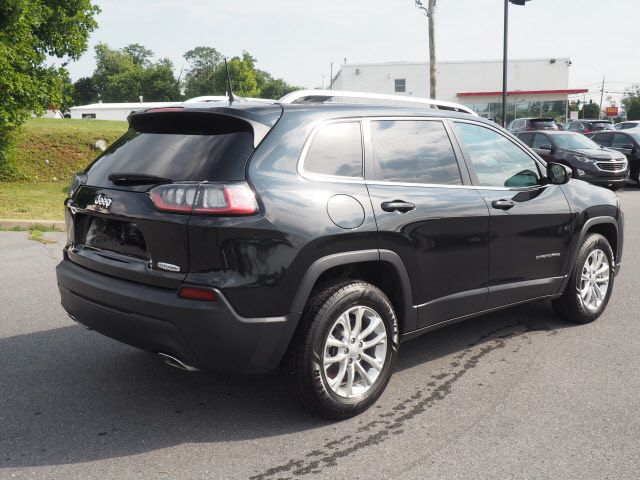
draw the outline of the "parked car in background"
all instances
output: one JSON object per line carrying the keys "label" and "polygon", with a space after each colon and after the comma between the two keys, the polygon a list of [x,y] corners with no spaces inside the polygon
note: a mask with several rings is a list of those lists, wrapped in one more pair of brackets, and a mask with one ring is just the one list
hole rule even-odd
{"label": "parked car in background", "polygon": [[523,131],[546,130],[558,130],[558,127],[553,118],[540,117],[535,118],[521,118],[513,120],[509,125],[507,129],[513,133],[518,133]]}
{"label": "parked car in background", "polygon": [[599,132],[589,135],[594,142],[601,146],[615,150],[625,155],[629,163],[630,173],[630,178],[640,187],[640,130],[630,129],[626,131],[615,131]]}
{"label": "parked car in background", "polygon": [[629,129],[640,128],[640,120],[636,120],[638,121],[626,121],[618,123],[614,125],[614,129],[619,130],[624,130]]}
{"label": "parked car in background", "polygon": [[608,120],[592,119],[581,119],[579,120],[574,120],[570,121],[565,125],[564,130],[579,133],[585,134],[597,131],[606,130],[613,130],[613,126]]}
{"label": "parked car in background", "polygon": [[517,134],[518,138],[531,148],[546,161],[559,163],[569,166],[572,170],[574,178],[583,180],[591,183],[616,189],[625,185],[629,170],[628,162],[625,156],[619,152],[601,147],[593,141],[578,133],[564,131],[550,132],[529,132]]}

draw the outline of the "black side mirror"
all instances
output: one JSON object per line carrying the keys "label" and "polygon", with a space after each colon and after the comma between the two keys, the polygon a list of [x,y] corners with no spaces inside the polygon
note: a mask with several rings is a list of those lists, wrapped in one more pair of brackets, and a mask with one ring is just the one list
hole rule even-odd
{"label": "black side mirror", "polygon": [[548,183],[556,185],[560,185],[568,183],[572,176],[572,172],[570,168],[564,165],[556,163],[547,163],[547,175]]}
{"label": "black side mirror", "polygon": [[631,144],[623,144],[620,148],[628,150],[633,150],[634,148],[635,147]]}
{"label": "black side mirror", "polygon": [[544,144],[539,147],[538,148],[542,150],[546,150],[551,151],[553,150],[553,148],[551,144]]}

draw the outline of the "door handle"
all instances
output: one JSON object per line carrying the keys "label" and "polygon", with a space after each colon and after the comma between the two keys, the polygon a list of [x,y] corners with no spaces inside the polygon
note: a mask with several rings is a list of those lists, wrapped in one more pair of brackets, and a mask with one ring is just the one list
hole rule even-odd
{"label": "door handle", "polygon": [[491,204],[493,208],[503,210],[508,210],[512,208],[515,204],[513,201],[502,199],[498,200],[494,200]]}
{"label": "door handle", "polygon": [[384,202],[380,205],[383,211],[390,212],[396,211],[402,213],[406,213],[415,209],[415,204],[401,200],[395,200],[391,201]]}

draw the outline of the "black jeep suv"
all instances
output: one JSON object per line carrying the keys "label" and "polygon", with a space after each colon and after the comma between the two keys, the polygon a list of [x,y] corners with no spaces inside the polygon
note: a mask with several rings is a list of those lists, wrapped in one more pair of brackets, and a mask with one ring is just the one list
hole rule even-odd
{"label": "black jeep suv", "polygon": [[351,417],[367,408],[381,395],[391,376],[401,341],[449,324],[501,308],[540,299],[551,299],[558,313],[569,321],[583,323],[595,320],[606,308],[620,264],[623,242],[623,215],[613,192],[572,179],[566,166],[545,162],[508,132],[473,114],[418,106],[304,103],[224,103],[218,102],[149,110],[129,116],[130,130],[74,179],[66,207],[68,242],[56,271],[63,307],[76,322],[111,337],[160,355],[168,363],[188,370],[215,369],[244,373],[268,371],[282,365],[303,404],[333,418]]}

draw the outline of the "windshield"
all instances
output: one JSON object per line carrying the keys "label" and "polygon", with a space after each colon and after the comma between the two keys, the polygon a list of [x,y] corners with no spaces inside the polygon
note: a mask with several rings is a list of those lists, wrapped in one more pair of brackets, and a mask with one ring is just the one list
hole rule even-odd
{"label": "windshield", "polygon": [[580,134],[566,132],[568,133],[564,133],[553,135],[553,139],[555,143],[559,148],[566,149],[600,149],[600,146],[590,139]]}

